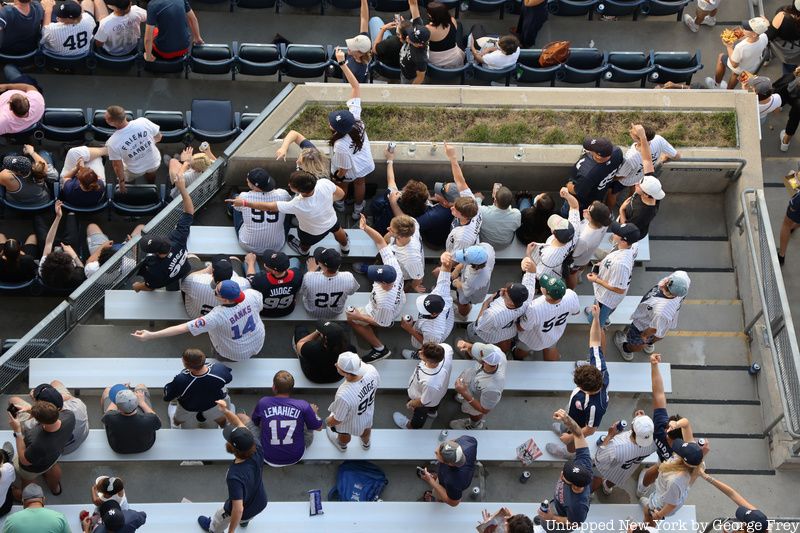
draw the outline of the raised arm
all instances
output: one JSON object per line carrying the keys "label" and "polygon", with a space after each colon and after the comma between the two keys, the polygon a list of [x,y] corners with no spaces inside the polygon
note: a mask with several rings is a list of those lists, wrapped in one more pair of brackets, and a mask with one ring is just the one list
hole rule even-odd
{"label": "raised arm", "polygon": [[223,400],[218,400],[215,402],[223,413],[228,423],[236,427],[246,427],[240,418],[232,411],[228,408],[227,403]]}
{"label": "raised arm", "polygon": [[182,199],[183,205],[183,209],[184,213],[193,215],[195,211],[194,208],[193,202],[190,196],[187,191],[183,174],[181,174],[177,176],[176,175],[175,184],[179,191]]}
{"label": "raised arm", "polygon": [[602,331],[599,320],[600,310],[599,305],[595,304],[591,306],[591,311],[593,319],[590,330],[589,344],[590,348],[595,347],[602,347]]}
{"label": "raised arm", "polygon": [[576,449],[587,448],[588,444],[583,433],[582,429],[575,420],[570,417],[565,410],[559,408],[553,415],[553,419],[561,422],[573,435],[574,443]]}
{"label": "raised arm", "polygon": [[386,171],[387,177],[387,187],[391,190],[399,190],[396,182],[393,164],[395,158],[395,154],[387,149],[385,149],[384,154],[386,161],[387,167]]}
{"label": "raised arm", "polygon": [[580,208],[579,203],[575,197],[571,194],[567,187],[562,187],[559,193],[561,198],[565,200],[568,204],[570,210],[579,210]]}
{"label": "raised arm", "polygon": [[445,153],[450,162],[453,179],[459,191],[465,190],[469,188],[464,177],[457,159],[457,155],[455,147],[451,146],[446,141],[444,144],[445,149]]}
{"label": "raised arm", "polygon": [[31,91],[39,91],[35,86],[23,83],[7,83],[5,84],[0,84],[0,92],[4,92],[10,90],[17,90],[26,92]]}
{"label": "raised arm", "polygon": [[362,214],[360,218],[359,226],[373,241],[379,251],[386,247],[387,245],[381,234],[367,224],[366,217]]}
{"label": "raised arm", "polygon": [[418,0],[409,0],[409,2],[408,2],[412,20],[420,17],[420,12],[418,4]]}
{"label": "raised arm", "polygon": [[642,161],[644,175],[651,175],[655,172],[652,160],[652,156],[649,144],[644,129],[641,125],[637,124],[632,126],[632,127],[638,138],[637,149],[639,151]]}
{"label": "raised arm", "polygon": [[360,84],[348,66],[346,61],[345,52],[341,49],[337,49],[335,53],[336,60],[340,67],[343,74],[351,87],[351,98],[360,98]]}
{"label": "raised arm", "polygon": [[43,251],[43,256],[49,255],[52,251],[53,246],[62,215],[62,202],[58,199],[55,203],[55,218],[46,236]]}
{"label": "raised arm", "polygon": [[372,54],[377,54],[377,46],[383,39],[385,32],[388,30],[397,28],[397,23],[393,21],[385,24],[381,27],[373,43],[372,50]]}
{"label": "raised arm", "polygon": [[285,136],[281,145],[276,152],[275,156],[277,160],[285,160],[289,147],[292,143],[296,144],[300,146],[302,142],[306,140],[306,137],[294,130],[290,130]]}
{"label": "raised arm", "polygon": [[664,389],[663,379],[660,372],[659,364],[661,361],[661,354],[655,353],[650,356],[653,405],[654,409],[667,407],[667,401]]}
{"label": "raised arm", "polygon": [[361,0],[360,7],[360,19],[359,32],[364,33],[369,31],[369,7],[368,0]]}

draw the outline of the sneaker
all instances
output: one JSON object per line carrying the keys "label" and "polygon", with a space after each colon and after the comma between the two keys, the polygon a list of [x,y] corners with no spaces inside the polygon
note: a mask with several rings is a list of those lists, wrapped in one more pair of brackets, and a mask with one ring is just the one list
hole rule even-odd
{"label": "sneaker", "polygon": [[654,345],[650,344],[645,344],[643,348],[643,352],[649,355],[654,353],[655,349],[654,350]]}
{"label": "sneaker", "polygon": [[639,503],[642,508],[648,508],[649,506],[649,497],[646,497],[644,496],[639,498]]}
{"label": "sneaker", "polygon": [[391,355],[391,351],[385,346],[384,349],[379,351],[374,348],[371,349],[366,355],[362,357],[362,361],[366,363],[373,363],[387,358]]}
{"label": "sneaker", "polygon": [[241,521],[239,524],[239,527],[246,528],[247,528],[249,524],[249,520],[245,521]]}
{"label": "sneaker", "polygon": [[345,209],[345,202],[340,200],[341,201],[334,201],[334,207],[337,212],[343,212]]}
{"label": "sneaker", "polygon": [[366,275],[368,270],[369,264],[365,262],[354,262],[352,266],[352,271],[355,273],[359,273],[365,275]]}
{"label": "sneaker", "polygon": [[719,87],[721,89],[727,89],[728,85],[726,80],[724,80],[720,82]]}
{"label": "sneaker", "polygon": [[371,446],[371,442],[366,442],[366,443],[362,440],[360,443],[363,450],[367,451],[369,450]]}
{"label": "sneaker", "polygon": [[170,429],[181,429],[183,425],[174,423],[174,418],[177,409],[177,405],[171,402],[168,406],[168,415],[170,423]]}
{"label": "sneaker", "polygon": [[614,343],[620,352],[623,360],[628,361],[633,361],[634,357],[634,354],[630,352],[624,351],[624,345],[626,341],[626,335],[621,331],[616,331],[613,337]]}
{"label": "sneaker", "polygon": [[350,246],[349,237],[348,240],[346,244],[344,245],[340,245],[340,251],[342,255],[348,255],[350,251]]}
{"label": "sneaker", "polygon": [[3,443],[2,448],[6,455],[6,462],[12,462],[15,455],[15,451],[14,447],[11,442],[7,441]]}
{"label": "sneaker", "polygon": [[164,165],[168,167],[170,162],[172,158],[173,157],[167,154],[164,154],[162,157],[162,161]]}
{"label": "sneaker", "polygon": [[563,443],[547,443],[545,447],[546,451],[551,455],[557,458],[567,460],[575,458],[575,454],[568,451],[566,447]]}
{"label": "sneaker", "polygon": [[699,29],[697,25],[693,16],[687,13],[688,14],[684,14],[683,19],[684,24],[689,28],[692,32],[697,33]]}
{"label": "sneaker", "polygon": [[777,253],[779,265],[782,267],[785,263],[785,256],[780,254],[778,249],[778,255]]}
{"label": "sneaker", "polygon": [[716,18],[713,16],[706,16],[701,23],[701,25],[706,25],[711,27],[715,26],[716,22]]}
{"label": "sneaker", "polygon": [[552,426],[552,430],[556,435],[560,436],[565,432],[565,428],[561,422],[553,422]]}
{"label": "sneaker", "polygon": [[462,403],[464,402],[464,397],[460,393],[456,393],[454,397],[455,401]]}
{"label": "sneaker", "polygon": [[198,525],[200,526],[203,531],[210,532],[211,518],[207,516],[198,516],[197,521]]}
{"label": "sneaker", "polygon": [[399,412],[393,412],[393,420],[396,425],[401,429],[407,429],[409,421],[408,417]]}
{"label": "sneaker", "polygon": [[451,429],[474,430],[480,430],[487,429],[484,419],[477,422],[474,421],[470,418],[464,418],[451,421],[449,425]]}
{"label": "sneaker", "polygon": [[361,215],[365,207],[366,202],[362,202],[358,204],[354,204],[354,210],[353,208],[352,218],[355,220],[360,220]]}
{"label": "sneaker", "polygon": [[347,445],[341,443],[338,439],[338,433],[334,432],[330,426],[326,426],[326,434],[328,438],[333,445],[337,449],[341,452],[345,452],[347,449]]}
{"label": "sneaker", "polygon": [[720,85],[713,79],[715,78],[707,77],[704,80],[705,84],[708,89],[719,89]]}
{"label": "sneaker", "polygon": [[604,495],[609,496],[607,495],[611,495],[612,492],[614,487],[610,486],[608,486],[606,480],[603,480],[602,484],[601,482],[601,487]]}
{"label": "sneaker", "polygon": [[293,250],[297,253],[303,256],[308,256],[310,250],[306,249],[304,250],[300,241],[298,237],[291,234],[287,236],[287,245]]}
{"label": "sneaker", "polygon": [[593,316],[591,310],[592,309],[588,306],[584,308],[584,314],[590,325],[593,321]]}
{"label": "sneaker", "polygon": [[402,350],[402,357],[405,359],[412,359],[419,360],[419,355],[418,350],[417,350],[406,349]]}
{"label": "sneaker", "polygon": [[[789,148],[789,143],[784,143],[783,140],[786,134],[785,130],[781,130],[779,139],[780,143],[780,151],[785,152],[787,152]],[[791,143],[791,138],[790,141]]]}

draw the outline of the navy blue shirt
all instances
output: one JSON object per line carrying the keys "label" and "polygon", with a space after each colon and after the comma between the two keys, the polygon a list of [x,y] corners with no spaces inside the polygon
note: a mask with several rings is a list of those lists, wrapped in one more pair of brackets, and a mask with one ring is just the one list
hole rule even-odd
{"label": "navy blue shirt", "polygon": [[591,347],[588,359],[588,363],[596,367],[601,370],[603,377],[603,384],[601,390],[595,394],[589,395],[577,387],[573,391],[570,397],[568,415],[576,421],[581,428],[588,427],[599,427],[603,417],[607,409],[609,400],[607,390],[609,383],[609,377],[604,356],[600,347]]}
{"label": "navy blue shirt", "polygon": [[13,5],[6,5],[0,8],[0,51],[5,54],[24,54],[37,49],[41,36],[41,31],[44,12],[40,2],[34,1],[29,3],[30,11],[27,16],[23,14]]}
{"label": "navy blue shirt", "polygon": [[440,249],[445,248],[445,244],[451,228],[453,217],[450,209],[438,204],[428,208],[423,214],[416,218],[420,228],[420,233],[423,241],[433,247]]}
{"label": "navy blue shirt", "polygon": [[438,473],[438,481],[446,491],[448,497],[453,500],[461,500],[463,492],[470,486],[473,478],[477,456],[477,441],[474,437],[468,436],[463,436],[453,440],[460,445],[466,458],[466,462],[461,466],[451,466],[441,463],[439,464]]}
{"label": "navy blue shirt", "polygon": [[[591,492],[591,485],[585,487],[581,493],[574,493],[570,486],[561,479],[559,479],[555,488],[555,494],[552,501],[554,514],[558,516],[565,517],[572,523],[580,524],[585,521],[589,511]],[[575,462],[587,469],[591,472],[592,468],[591,456],[588,448],[583,447],[576,450],[576,455]]]}
{"label": "navy blue shirt", "polygon": [[191,272],[191,267],[187,259],[188,252],[186,248],[191,226],[193,221],[193,215],[184,212],[179,219],[175,228],[169,236],[171,243],[171,250],[164,259],[155,254],[147,254],[140,270],[140,274],[144,277],[145,284],[148,288],[153,289],[164,287],[185,277]]}
{"label": "navy blue shirt", "polygon": [[188,49],[191,43],[190,31],[186,15],[191,9],[188,0],[151,0],[147,5],[147,15],[146,24],[157,27],[158,33],[154,40],[154,45],[157,50],[165,53],[182,51]]}
{"label": "navy blue shirt", "polygon": [[[146,513],[132,510],[122,510],[125,521],[125,525],[120,529],[115,530],[114,533],[132,533],[146,523]],[[93,533],[108,533],[106,527],[102,523],[93,530]]]}
{"label": "navy blue shirt", "polygon": [[786,214],[788,218],[796,223],[800,223],[800,191],[794,194],[791,198],[788,206]]}
{"label": "navy blue shirt", "polygon": [[183,408],[190,412],[201,412],[213,407],[216,401],[225,398],[226,394],[225,385],[232,381],[231,368],[218,362],[207,365],[209,370],[203,375],[195,376],[186,368],[164,387],[164,401],[168,402],[176,399]]}
{"label": "navy blue shirt", "polygon": [[602,202],[605,197],[606,190],[613,180],[624,159],[622,151],[619,147],[615,147],[609,160],[604,163],[597,163],[588,152],[573,166],[569,180],[574,184],[574,195],[579,202],[581,210],[588,208],[593,201],[597,200]]}
{"label": "navy blue shirt", "polygon": [[256,435],[256,452],[249,458],[243,462],[231,464],[226,475],[226,481],[228,489],[228,498],[224,504],[224,510],[230,515],[232,507],[231,500],[242,500],[244,508],[241,520],[245,521],[250,520],[266,508],[267,504],[267,497],[262,478],[262,471],[264,464],[262,448],[258,437]]}
{"label": "navy blue shirt", "polygon": [[104,181],[98,180],[99,189],[95,191],[85,191],[80,188],[80,184],[76,177],[65,182],[61,194],[61,199],[68,204],[78,207],[82,207],[89,208],[98,205],[105,196],[105,186]]}
{"label": "navy blue shirt", "polygon": [[667,430],[669,422],[669,416],[667,410],[664,408],[656,408],[653,412],[654,434],[653,432],[654,441],[660,462],[668,460],[672,454],[671,446],[667,438]]}
{"label": "navy blue shirt", "polygon": [[[361,63],[357,61],[351,56],[347,54],[346,61],[347,65],[356,78],[361,83],[368,83],[369,73],[368,64]],[[369,32],[362,32],[358,35],[363,35],[369,38]],[[343,82],[347,83],[347,79],[342,75]]]}

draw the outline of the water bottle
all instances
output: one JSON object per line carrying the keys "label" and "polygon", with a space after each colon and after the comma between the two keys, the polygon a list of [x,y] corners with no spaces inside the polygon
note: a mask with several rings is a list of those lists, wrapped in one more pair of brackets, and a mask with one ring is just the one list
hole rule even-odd
{"label": "water bottle", "polygon": [[604,4],[599,4],[597,7],[597,12],[600,14],[602,14],[605,8]]}
{"label": "water bottle", "polygon": [[209,149],[210,146],[208,142],[207,141],[203,141],[200,145],[199,147],[199,151],[204,152]]}
{"label": "water bottle", "polygon": [[408,314],[407,314],[403,316],[403,321],[410,322],[412,322],[412,316]]}
{"label": "water bottle", "polygon": [[628,422],[627,421],[623,419],[618,422],[617,421],[616,428],[618,432],[622,432],[626,430],[628,426]]}
{"label": "water bottle", "polygon": [[761,368],[759,364],[755,362],[748,368],[748,372],[751,376],[755,376],[758,375],[761,370]]}
{"label": "water bottle", "polygon": [[531,476],[531,472],[527,470],[526,470],[521,473],[519,480],[520,483],[524,484],[528,482],[530,480]]}
{"label": "water bottle", "polygon": [[346,308],[346,312],[351,313],[355,312],[355,307],[353,306],[349,306]]}
{"label": "water bottle", "polygon": [[389,142],[387,146],[387,151],[390,153],[394,153],[396,148],[396,143],[392,141],[393,142]]}
{"label": "water bottle", "polygon": [[438,440],[440,443],[446,441],[449,433],[447,429],[443,430],[439,433]]}
{"label": "water bottle", "polygon": [[601,446],[603,442],[605,437],[604,436],[599,436],[596,442],[596,444],[599,448]]}
{"label": "water bottle", "polygon": [[612,79],[613,75],[614,74],[610,71],[608,71],[604,74],[604,78],[607,80],[608,80]]}
{"label": "water bottle", "polygon": [[703,447],[704,446],[706,441],[705,440],[704,438],[700,438],[697,440],[697,444],[701,447]]}
{"label": "water bottle", "polygon": [[477,486],[476,486],[471,489],[470,496],[471,500],[478,500],[480,497],[481,493],[481,489]]}

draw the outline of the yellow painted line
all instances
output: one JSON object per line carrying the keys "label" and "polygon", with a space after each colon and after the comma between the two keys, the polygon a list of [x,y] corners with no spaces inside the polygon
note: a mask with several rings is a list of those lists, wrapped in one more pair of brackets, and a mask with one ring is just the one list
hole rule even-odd
{"label": "yellow painted line", "polygon": [[686,299],[681,303],[691,305],[741,305],[742,301],[739,299]]}
{"label": "yellow painted line", "polygon": [[667,336],[684,337],[729,337],[746,339],[747,335],[743,332],[723,331],[695,331],[679,330],[669,332]]}

